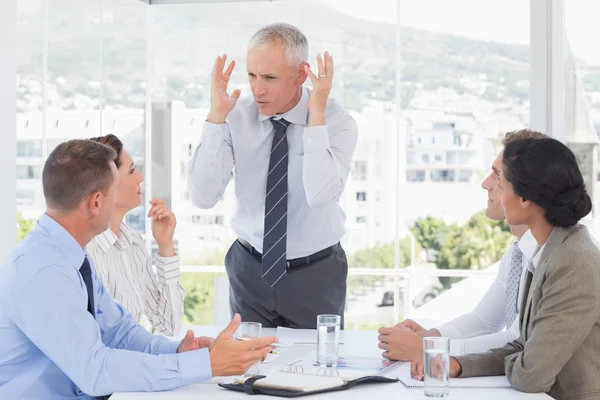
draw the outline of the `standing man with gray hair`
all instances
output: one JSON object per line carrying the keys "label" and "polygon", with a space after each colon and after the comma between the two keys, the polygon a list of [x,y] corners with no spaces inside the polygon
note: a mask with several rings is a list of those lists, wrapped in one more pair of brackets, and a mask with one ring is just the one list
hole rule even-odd
{"label": "standing man with gray hair", "polygon": [[[238,238],[226,254],[225,263],[231,287],[230,300],[232,313],[241,313],[243,320],[260,322],[267,327],[315,328],[318,314],[337,314],[343,316],[346,294],[347,258],[339,242],[344,233],[345,216],[339,204],[349,173],[358,135],[355,121],[339,103],[329,97],[333,79],[333,58],[326,52],[317,58],[318,76],[312,72],[308,63],[308,43],[304,34],[295,27],[285,24],[274,24],[263,27],[254,34],[248,46],[247,71],[253,97],[241,98],[239,89],[228,95],[227,86],[236,62],[230,62],[226,69],[226,55],[217,57],[212,72],[211,107],[204,125],[201,140],[189,165],[189,189],[192,203],[202,208],[212,208],[222,196],[234,172],[237,209],[232,221],[232,226]],[[313,90],[302,87],[308,76],[312,80]]]}

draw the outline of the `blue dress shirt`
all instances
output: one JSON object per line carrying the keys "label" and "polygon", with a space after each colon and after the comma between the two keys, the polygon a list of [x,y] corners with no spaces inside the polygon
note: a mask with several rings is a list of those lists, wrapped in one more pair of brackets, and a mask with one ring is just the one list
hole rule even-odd
{"label": "blue dress shirt", "polygon": [[126,310],[116,303],[106,291],[92,264],[92,273],[96,319],[87,311],[87,290],[79,271],[86,254],[76,240],[55,220],[44,214],[33,231],[17,247],[0,269],[0,399],[86,399],[119,391],[154,391],[167,390],[209,379],[212,374],[208,349],[175,354],[179,343],[149,333],[137,324]]}

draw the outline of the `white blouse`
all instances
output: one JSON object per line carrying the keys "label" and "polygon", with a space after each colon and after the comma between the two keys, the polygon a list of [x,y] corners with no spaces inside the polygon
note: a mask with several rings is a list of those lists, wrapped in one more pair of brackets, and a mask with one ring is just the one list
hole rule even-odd
{"label": "white blouse", "polygon": [[167,257],[156,256],[156,274],[153,270],[152,261],[146,250],[144,242],[140,234],[122,223],[118,237],[109,229],[95,237],[86,247],[87,252],[93,261],[97,272],[101,278],[105,287],[115,300],[127,310],[136,321],[140,322],[144,314],[159,333],[169,336],[173,336],[179,333],[183,317],[185,292],[179,283],[180,275],[179,256]]}

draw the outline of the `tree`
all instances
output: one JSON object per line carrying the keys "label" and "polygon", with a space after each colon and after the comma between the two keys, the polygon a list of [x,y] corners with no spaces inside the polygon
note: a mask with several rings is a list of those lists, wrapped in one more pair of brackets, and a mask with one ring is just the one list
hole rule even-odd
{"label": "tree", "polygon": [[35,223],[34,219],[25,219],[21,213],[17,213],[17,242],[21,241],[27,234],[33,230]]}
{"label": "tree", "polygon": [[478,240],[477,245],[480,250],[479,258],[476,264],[481,267],[491,264],[501,259],[503,255],[513,238],[510,228],[505,220],[497,221],[490,220],[483,211],[472,216],[467,223],[468,229],[474,232]]}
{"label": "tree", "polygon": [[414,226],[411,230],[417,241],[426,252],[428,261],[431,260],[433,255],[431,251],[436,254],[440,249],[440,241],[447,227],[444,221],[438,218],[430,216],[417,219]]}
{"label": "tree", "polygon": [[181,286],[185,289],[186,293],[184,303],[184,324],[199,325],[209,325],[213,323],[215,287],[214,281],[218,273],[193,273],[187,272],[181,274]]}
{"label": "tree", "polygon": [[[395,254],[393,242],[383,244],[379,244],[373,247],[356,251],[349,259],[349,266],[353,268],[394,268]],[[409,237],[405,237],[400,240],[399,264],[402,269],[411,264],[411,241]]]}
{"label": "tree", "polygon": [[[500,260],[511,241],[512,235],[509,227],[505,221],[494,221],[486,217],[483,211],[474,215],[463,226],[451,225],[446,228],[436,260],[436,266],[440,269],[471,269],[475,267],[480,268],[491,264]],[[444,289],[448,289],[461,278],[440,277],[439,279]]]}
{"label": "tree", "polygon": [[[181,286],[185,289],[186,293],[184,303],[184,323],[196,325],[201,324],[208,325],[213,323],[214,295],[215,277],[220,274],[214,273],[189,273],[181,273]],[[181,264],[186,265],[203,265],[220,266],[224,265],[224,252],[217,249],[214,253],[195,259],[187,259]]]}
{"label": "tree", "polygon": [[[480,257],[480,247],[476,236],[474,232],[457,225],[449,225],[442,241],[442,245],[439,253],[437,254],[436,263],[437,268],[442,269],[470,269]],[[439,277],[439,280],[444,290],[448,289],[461,278]]]}

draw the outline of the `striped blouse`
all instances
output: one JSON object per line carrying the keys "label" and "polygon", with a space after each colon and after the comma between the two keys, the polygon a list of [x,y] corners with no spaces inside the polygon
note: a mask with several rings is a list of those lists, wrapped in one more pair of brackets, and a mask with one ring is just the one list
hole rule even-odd
{"label": "striped blouse", "polygon": [[98,235],[87,245],[86,250],[93,261],[97,272],[101,278],[106,289],[112,295],[116,302],[122,305],[132,316],[136,321],[141,322],[143,314],[147,317],[150,323],[159,333],[169,336],[173,336],[179,333],[183,317],[185,292],[179,283],[180,277],[179,257],[161,257],[156,254],[156,272],[153,271],[152,260],[145,248],[145,244],[140,234],[122,223],[118,237],[109,229]]}

